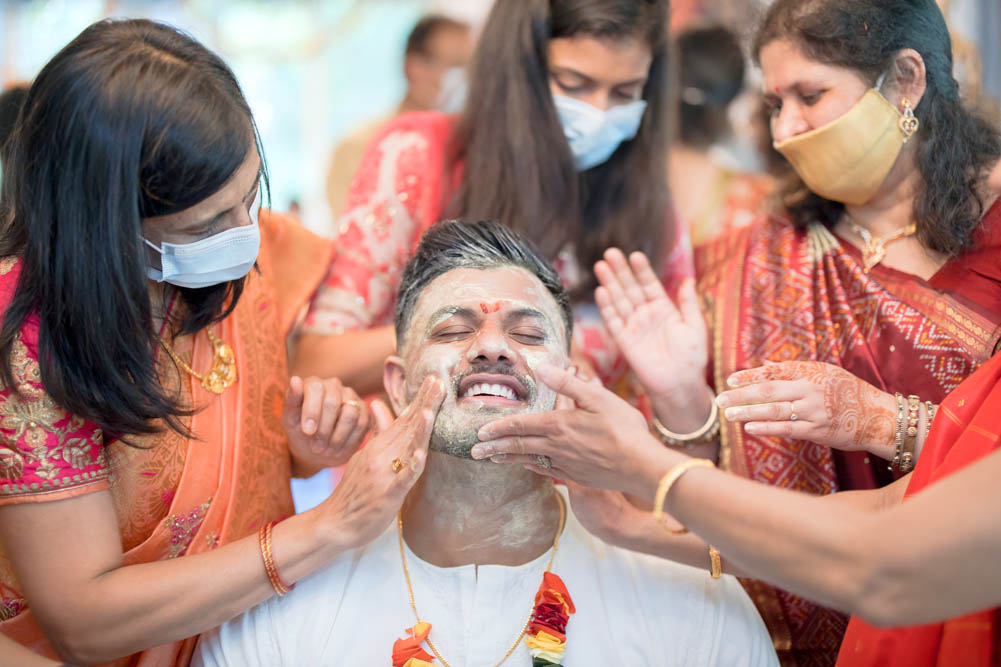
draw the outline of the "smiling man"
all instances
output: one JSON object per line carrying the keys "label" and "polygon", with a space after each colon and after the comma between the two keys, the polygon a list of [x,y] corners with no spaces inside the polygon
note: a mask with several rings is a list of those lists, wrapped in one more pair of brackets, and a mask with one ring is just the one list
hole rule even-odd
{"label": "smiling man", "polygon": [[[338,664],[422,667],[428,664],[461,666],[518,665],[777,665],[769,636],[749,599],[733,578],[711,579],[708,572],[606,545],[588,533],[569,510],[565,493],[556,489],[550,478],[520,467],[470,459],[478,427],[503,415],[554,410],[557,395],[536,377],[539,364],[568,365],[572,322],[569,301],[556,273],[526,241],[496,223],[445,222],[430,228],[403,273],[396,311],[397,355],[386,360],[383,382],[397,413],[404,412],[424,378],[433,374],[444,379],[449,390],[435,421],[425,471],[403,504],[398,521],[368,546],[347,554],[327,569],[301,581],[291,595],[270,600],[202,638],[195,664],[216,665]],[[410,463],[396,459],[384,464],[399,470]]]}

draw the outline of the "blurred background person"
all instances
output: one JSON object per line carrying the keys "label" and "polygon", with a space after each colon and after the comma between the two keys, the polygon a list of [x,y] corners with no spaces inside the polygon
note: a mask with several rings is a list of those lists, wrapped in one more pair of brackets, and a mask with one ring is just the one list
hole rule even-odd
{"label": "blurred background person", "polygon": [[355,129],[337,145],[333,152],[327,177],[326,192],[332,218],[336,222],[344,206],[351,181],[360,163],[365,149],[380,128],[399,113],[439,109],[448,112],[459,112],[464,101],[466,68],[472,57],[474,45],[471,25],[440,14],[431,14],[420,19],[409,34],[406,43],[403,66],[407,87],[404,97],[395,110]]}
{"label": "blurred background person", "polygon": [[669,180],[673,201],[683,222],[688,228],[693,244],[697,245],[728,229],[749,224],[763,206],[772,188],[772,181],[767,175],[745,171],[740,155],[734,155],[731,146],[754,146],[757,142],[754,137],[736,137],[730,118],[731,103],[743,92],[745,79],[745,58],[736,35],[722,25],[686,29],[675,38],[678,61],[678,101],[679,105],[678,132],[671,148],[669,164]]}

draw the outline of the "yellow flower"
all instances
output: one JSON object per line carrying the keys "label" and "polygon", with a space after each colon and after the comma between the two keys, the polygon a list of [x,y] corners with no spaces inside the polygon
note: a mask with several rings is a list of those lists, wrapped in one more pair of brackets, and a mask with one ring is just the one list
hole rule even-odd
{"label": "yellow flower", "polygon": [[402,667],[437,667],[434,665],[426,661],[422,660],[418,658],[410,658]]}
{"label": "yellow flower", "polygon": [[541,630],[536,636],[530,636],[526,637],[525,642],[530,649],[530,653],[533,658],[543,658],[552,662],[559,664],[561,663],[565,652],[566,643],[560,640],[556,637]]}

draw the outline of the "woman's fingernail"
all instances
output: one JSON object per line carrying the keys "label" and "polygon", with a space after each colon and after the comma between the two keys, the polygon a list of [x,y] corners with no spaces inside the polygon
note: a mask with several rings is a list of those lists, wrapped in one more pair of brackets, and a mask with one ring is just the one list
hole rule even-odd
{"label": "woman's fingernail", "polygon": [[315,420],[307,419],[303,424],[303,432],[307,434],[311,434],[315,431],[317,426]]}
{"label": "woman's fingernail", "polygon": [[732,421],[737,421],[745,416],[744,410],[740,408],[731,407],[724,410],[724,416],[727,420]]}
{"label": "woman's fingernail", "polygon": [[484,447],[480,445],[476,445],[472,448],[470,453],[473,459],[478,460],[486,457],[486,452]]}
{"label": "woman's fingernail", "polygon": [[508,459],[506,454],[498,454],[491,457],[491,461],[497,463],[504,462]]}
{"label": "woman's fingernail", "polygon": [[729,397],[725,394],[721,394],[716,396],[716,403],[718,407],[722,408],[726,408],[730,403]]}
{"label": "woman's fingernail", "polygon": [[737,385],[737,379],[735,375],[731,375],[731,376],[727,378],[727,385],[731,387],[736,387]]}
{"label": "woman's fingernail", "polygon": [[753,434],[758,433],[761,428],[756,424],[753,423],[749,424],[745,424],[744,428],[746,432]]}

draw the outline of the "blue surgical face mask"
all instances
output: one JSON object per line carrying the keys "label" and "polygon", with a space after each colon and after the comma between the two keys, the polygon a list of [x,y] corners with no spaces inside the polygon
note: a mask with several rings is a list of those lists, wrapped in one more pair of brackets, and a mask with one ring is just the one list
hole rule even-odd
{"label": "blue surgical face mask", "polygon": [[572,97],[554,94],[553,98],[556,110],[575,160],[578,171],[586,170],[605,162],[614,152],[622,142],[634,138],[639,128],[647,103],[643,100],[616,106],[604,111]]}
{"label": "blue surgical face mask", "polygon": [[148,267],[148,277],[158,282],[167,282],[180,287],[199,288],[236,280],[245,276],[255,264],[260,246],[260,231],[258,223],[259,200],[256,200],[249,213],[251,224],[232,228],[196,242],[183,244],[162,243],[159,248],[144,238],[145,243],[161,255],[161,270]]}

